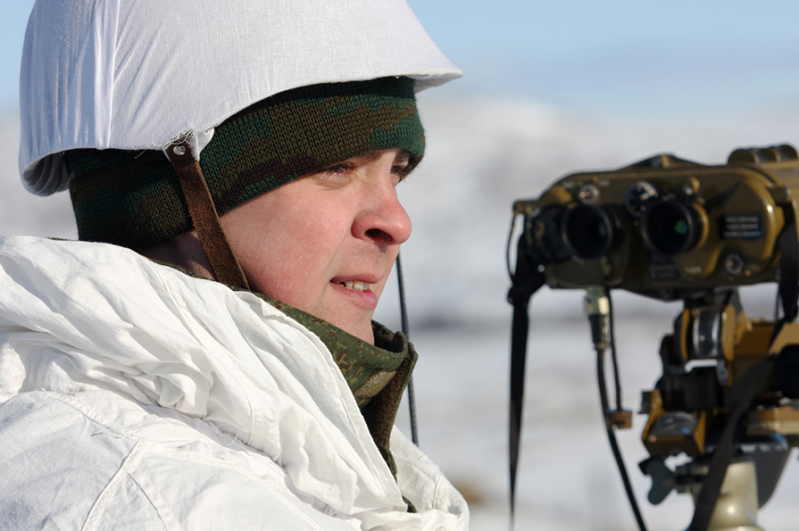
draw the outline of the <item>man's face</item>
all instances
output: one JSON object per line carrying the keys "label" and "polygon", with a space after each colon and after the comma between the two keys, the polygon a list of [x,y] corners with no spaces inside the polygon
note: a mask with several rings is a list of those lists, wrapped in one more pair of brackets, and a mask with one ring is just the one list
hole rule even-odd
{"label": "man's face", "polygon": [[371,318],[400,246],[411,234],[410,219],[398,200],[395,187],[407,173],[408,155],[401,149],[391,149],[353,158],[293,181],[243,204],[221,217],[222,225],[252,289],[323,319],[368,342],[373,343]]}

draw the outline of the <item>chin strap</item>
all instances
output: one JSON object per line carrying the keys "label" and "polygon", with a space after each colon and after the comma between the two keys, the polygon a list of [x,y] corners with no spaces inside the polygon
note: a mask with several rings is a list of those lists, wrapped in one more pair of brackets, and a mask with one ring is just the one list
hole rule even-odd
{"label": "chin strap", "polygon": [[237,259],[234,254],[223,230],[212,198],[198,161],[194,157],[187,139],[183,139],[168,146],[164,151],[176,171],[193,224],[213,270],[214,275],[218,281],[232,287],[249,290],[249,285]]}
{"label": "chin strap", "polygon": [[533,261],[525,249],[523,238],[519,238],[516,268],[511,276],[512,285],[507,298],[514,308],[511,341],[511,363],[509,441],[510,489],[510,528],[513,529],[514,522],[516,477],[520,444],[527,342],[529,325],[528,305],[533,294],[545,283],[546,277],[543,267]]}

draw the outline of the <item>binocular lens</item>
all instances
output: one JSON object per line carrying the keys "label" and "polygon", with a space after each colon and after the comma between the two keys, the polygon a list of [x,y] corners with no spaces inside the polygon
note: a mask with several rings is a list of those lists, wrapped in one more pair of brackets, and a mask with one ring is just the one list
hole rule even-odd
{"label": "binocular lens", "polygon": [[568,211],[565,217],[563,227],[563,238],[568,248],[578,257],[584,259],[595,259],[607,253],[613,243],[613,224],[608,214],[602,209],[587,205],[580,205]]}
{"label": "binocular lens", "polygon": [[688,206],[674,201],[664,201],[653,206],[648,210],[643,223],[643,233],[646,241],[652,249],[666,255],[675,255],[690,250],[695,244],[698,236],[701,231],[700,220]]}

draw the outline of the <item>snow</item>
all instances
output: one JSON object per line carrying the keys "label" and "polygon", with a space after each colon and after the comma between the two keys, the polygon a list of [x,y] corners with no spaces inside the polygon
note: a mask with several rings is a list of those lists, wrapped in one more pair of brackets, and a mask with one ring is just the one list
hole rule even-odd
{"label": "snow", "polygon": [[[510,308],[504,299],[509,286],[504,259],[513,200],[538,196],[548,184],[570,171],[617,168],[663,151],[704,163],[723,163],[734,147],[799,142],[796,125],[799,110],[781,107],[742,110],[726,115],[661,118],[656,122],[631,121],[605,116],[581,116],[528,101],[470,97],[439,97],[422,93],[420,107],[427,132],[428,154],[420,167],[398,190],[414,223],[414,234],[402,251],[412,339],[421,356],[414,378],[421,445],[472,501],[473,530],[507,529],[507,432]],[[518,488],[516,529],[603,531],[636,529],[600,420],[594,360],[586,319],[581,315],[581,292],[555,292],[544,288],[532,303],[523,441]],[[621,293],[615,295],[618,345],[626,408],[638,410],[641,389],[650,389],[659,375],[658,346],[680,307]],[[14,117],[0,115],[0,233],[76,237],[67,193],[40,199],[22,190],[17,173],[18,125]],[[633,429],[619,433],[620,444],[644,515],[651,531],[684,529],[690,520],[692,504],[688,496],[672,494],[656,508],[645,501],[650,481],[637,470],[637,463],[647,456],[639,439],[645,417],[636,414]],[[799,486],[796,459],[791,459],[774,497],[760,514],[760,524],[769,531],[794,530],[792,496]],[[744,305],[750,315],[771,315],[774,286],[744,289]],[[399,326],[396,291],[388,288],[376,318],[395,328]],[[397,423],[407,431],[408,415],[404,407]]]}

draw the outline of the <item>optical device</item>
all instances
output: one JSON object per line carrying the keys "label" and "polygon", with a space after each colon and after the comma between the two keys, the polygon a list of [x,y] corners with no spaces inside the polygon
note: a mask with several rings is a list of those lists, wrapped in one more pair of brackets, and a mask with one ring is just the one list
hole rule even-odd
{"label": "optical device", "polygon": [[[520,219],[523,227],[515,245],[516,259],[509,299],[514,306],[511,373],[511,506],[513,510],[521,420],[529,304],[533,294],[545,284],[553,289],[580,289],[586,291],[585,306],[596,351],[600,399],[607,432],[639,529],[645,528],[614,433],[632,426],[632,413],[622,407],[613,333],[611,291],[621,289],[660,301],[682,301],[683,308],[675,319],[673,332],[663,338],[659,354],[663,374],[652,389],[642,392],[641,412],[649,415],[641,437],[650,457],[638,467],[653,480],[648,501],[658,504],[673,490],[694,495],[696,509],[689,531],[722,530],[757,530],[756,511],[771,497],[791,447],[799,445],[799,326],[795,322],[799,292],[799,245],[796,222],[799,216],[799,156],[790,144],[764,148],[736,149],[724,165],[703,165],[670,155],[658,155],[617,170],[574,173],[557,180],[536,199],[516,201],[513,207],[514,220]],[[783,311],[770,320],[748,318],[741,303],[738,287],[771,282],[779,285],[777,301]],[[616,402],[611,406],[605,372],[605,353],[611,352]],[[665,458],[684,454],[687,463],[672,470]]]}

